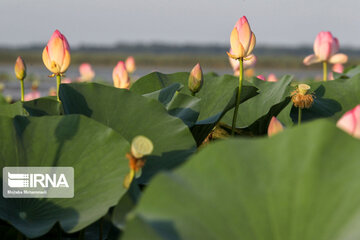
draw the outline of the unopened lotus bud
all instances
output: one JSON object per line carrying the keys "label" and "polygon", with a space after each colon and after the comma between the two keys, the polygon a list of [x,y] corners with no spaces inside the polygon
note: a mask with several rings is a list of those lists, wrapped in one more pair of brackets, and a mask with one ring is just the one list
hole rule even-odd
{"label": "unopened lotus bud", "polygon": [[200,64],[196,64],[190,73],[188,81],[188,85],[189,89],[192,93],[197,93],[201,89],[203,82],[203,73]]}
{"label": "unopened lotus bud", "polygon": [[117,88],[129,89],[130,85],[130,79],[128,73],[126,69],[125,63],[123,61],[119,61],[118,63],[113,70],[113,78],[114,86]]}
{"label": "unopened lotus bud", "polygon": [[227,52],[229,53],[227,54],[232,58],[236,59],[243,58],[249,56],[252,52],[256,43],[256,39],[254,33],[252,32],[246,17],[244,16],[238,20],[232,32],[231,31],[230,42],[232,53]]}
{"label": "unopened lotus bud", "polygon": [[336,126],[347,132],[351,135],[355,137],[360,139],[360,105],[357,105],[356,107],[347,112],[339,119]]}
{"label": "unopened lotus bud", "polygon": [[126,60],[125,63],[126,69],[128,73],[132,74],[136,69],[135,60],[133,56],[129,56]]}
{"label": "unopened lotus bud", "polygon": [[272,117],[272,118],[269,124],[268,129],[268,135],[269,137],[274,135],[280,132],[282,132],[284,128],[280,121],[275,117]]}
{"label": "unopened lotus bud", "polygon": [[309,89],[310,91],[310,86],[306,84],[299,84],[296,90],[292,92],[291,97],[292,95],[292,99],[294,106],[302,109],[305,108],[310,108],[312,105],[314,100],[313,99],[313,95],[308,93]]}
{"label": "unopened lotus bud", "polygon": [[60,31],[56,30],[53,34],[43,51],[42,57],[44,64],[48,70],[52,72],[56,75],[62,75],[68,68],[70,64],[71,59],[70,54],[70,48],[67,40],[65,36],[60,33]]}
{"label": "unopened lotus bud", "polygon": [[15,66],[15,76],[16,74],[17,79],[22,80],[26,77],[26,67],[25,63],[21,57],[19,56],[16,61]]}
{"label": "unopened lotus bud", "polygon": [[134,138],[131,144],[131,151],[132,155],[136,158],[142,158],[143,156],[151,154],[153,150],[153,145],[151,141],[147,138],[143,136],[138,136]]}

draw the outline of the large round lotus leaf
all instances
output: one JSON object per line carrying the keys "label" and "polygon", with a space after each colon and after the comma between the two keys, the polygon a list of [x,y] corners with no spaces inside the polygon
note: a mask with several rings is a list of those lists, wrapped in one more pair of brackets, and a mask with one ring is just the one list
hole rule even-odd
{"label": "large round lotus leaf", "polygon": [[35,116],[54,115],[61,115],[63,111],[61,103],[57,101],[56,97],[50,96],[46,97],[36,99],[29,101],[23,103],[23,106],[31,116]]}
{"label": "large round lotus leaf", "polygon": [[116,205],[125,191],[121,184],[129,169],[125,155],[130,149],[129,143],[113,130],[95,121],[79,115],[69,116],[25,117],[18,116],[14,118],[0,117],[0,130],[1,134],[0,149],[0,168],[7,166],[70,166],[74,168],[75,188],[73,198],[22,199],[18,198],[14,199],[0,197],[0,218],[8,222],[29,237],[38,237],[48,232],[55,223],[59,222],[62,228],[67,232],[75,232],[85,227],[103,216],[111,206]]}
{"label": "large round lotus leaf", "polygon": [[200,99],[180,92],[184,86],[179,83],[174,83],[169,86],[153,92],[142,95],[149,98],[158,100],[166,109],[170,115],[180,118],[187,126],[191,127],[194,125],[198,118],[200,110]]}
{"label": "large round lotus leaf", "polygon": [[21,102],[16,102],[12,104],[6,103],[4,103],[0,104],[0,116],[14,117],[18,115],[24,115],[28,113],[23,109],[22,104]]}
{"label": "large round lotus leaf", "polygon": [[329,240],[360,239],[360,141],[339,130],[333,123],[321,120],[287,130],[271,138],[235,139],[220,141],[206,147],[173,173],[162,173],[155,177],[143,195],[136,209],[128,219],[124,239],[172,239],[177,240],[206,239],[299,240]]}
{"label": "large round lotus leaf", "polygon": [[[195,99],[199,98],[201,100],[199,103],[200,112],[195,125],[191,125],[193,134],[198,145],[200,145],[224,115],[232,108],[234,108],[239,78],[230,75],[218,76],[213,73],[204,74],[204,82],[202,88],[196,95]],[[184,87],[178,91],[188,95],[192,95],[187,86],[189,73],[161,74],[163,73],[154,72],[137,80],[131,88],[131,90],[141,94],[145,94],[149,95],[149,92],[158,91],[169,89],[175,83],[182,84]],[[240,100],[241,106],[251,98],[257,95],[257,89],[251,82],[244,81]],[[178,103],[183,103],[179,100],[177,105],[182,106]],[[260,104],[261,107],[264,104]]]}
{"label": "large round lotus leaf", "polygon": [[[217,115],[221,115],[227,107],[234,95],[235,90],[238,86],[238,78],[230,75],[218,76],[213,73],[204,74],[204,82],[202,88],[195,96],[201,99],[200,106],[200,114],[197,120],[203,123],[213,123],[214,121],[213,117]],[[174,83],[179,83],[185,86],[180,92],[187,94],[191,94],[187,86],[187,84],[189,73],[162,74],[158,72],[154,72],[137,80],[131,88],[132,91],[142,94],[153,92],[169,86]],[[242,91],[242,97],[244,101],[256,95],[258,90],[251,83],[244,81],[244,85]]]}
{"label": "large round lotus leaf", "polygon": [[60,94],[61,100],[66,114],[72,114],[76,113],[83,114],[104,124],[116,130],[130,142],[138,135],[142,135],[150,139],[154,145],[154,149],[151,155],[146,157],[147,160],[141,176],[141,182],[146,182],[153,174],[162,169],[173,168],[186,160],[188,156],[194,152],[195,148],[195,142],[187,126],[179,119],[169,115],[165,108],[158,101],[147,98],[127,90],[116,88],[95,83],[78,83],[74,84],[67,84],[61,85]]}
{"label": "large round lotus leaf", "polygon": [[[285,76],[277,82],[268,82],[255,78],[253,80],[254,84],[259,90],[259,94],[239,106],[236,127],[239,128],[245,128],[250,126],[254,124],[256,126],[253,127],[255,132],[260,134],[266,132],[267,126],[272,116],[277,114],[286,106],[289,101],[289,97],[291,93],[295,88],[290,86],[290,84],[293,78],[292,76]],[[234,111],[234,110],[229,110],[225,115],[225,116],[220,120],[231,127]]]}
{"label": "large round lotus leaf", "polygon": [[[333,81],[308,83],[311,87],[310,93],[311,91],[314,96],[314,102],[311,108],[302,110],[302,121],[308,121],[320,118],[330,118],[335,121],[341,118],[343,114],[353,108],[360,103],[360,74],[359,74],[349,79],[337,79]],[[280,113],[279,120],[288,126],[292,125],[298,121],[298,108],[292,107],[293,103],[291,101],[285,109]]]}

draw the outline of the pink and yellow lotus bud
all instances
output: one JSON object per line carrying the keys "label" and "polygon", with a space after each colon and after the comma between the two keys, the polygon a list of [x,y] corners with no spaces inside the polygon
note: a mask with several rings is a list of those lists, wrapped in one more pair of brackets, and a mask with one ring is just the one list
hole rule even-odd
{"label": "pink and yellow lotus bud", "polygon": [[266,79],[264,75],[258,75],[257,78],[261,80],[266,81]]}
{"label": "pink and yellow lotus bud", "polygon": [[337,123],[337,127],[338,127],[351,135],[357,138],[360,138],[360,104],[351,110],[347,112],[339,119]]}
{"label": "pink and yellow lotus bud", "polygon": [[268,75],[267,81],[270,82],[277,82],[278,80],[275,74],[272,73]]}
{"label": "pink and yellow lotus bud", "polygon": [[56,75],[62,75],[68,68],[70,64],[71,59],[70,54],[70,48],[67,40],[64,35],[61,34],[60,31],[56,30],[53,34],[43,51],[42,57],[44,64],[47,68],[50,71]]}
{"label": "pink and yellow lotus bud", "polygon": [[314,54],[308,56],[304,59],[303,63],[306,65],[310,65],[314,63],[321,62],[328,62],[333,64],[337,63],[341,63],[342,64],[346,63],[348,59],[347,55],[341,53],[337,53],[339,50],[339,42],[337,38],[334,38],[331,32],[327,32],[321,31],[317,36],[314,43]]}
{"label": "pink and yellow lotus bud", "polygon": [[275,117],[273,116],[269,124],[268,129],[268,136],[270,137],[278,133],[283,131],[284,128],[280,121]]}
{"label": "pink and yellow lotus bud", "polygon": [[119,61],[118,63],[113,70],[113,82],[115,87],[118,88],[129,89],[130,85],[130,79],[127,72],[125,64],[123,61]]}
{"label": "pink and yellow lotus bud", "polygon": [[132,74],[136,69],[135,60],[133,56],[130,56],[126,59],[125,64],[126,68],[128,72],[128,73]]}
{"label": "pink and yellow lotus bud", "polygon": [[92,68],[90,64],[88,63],[82,63],[79,67],[80,76],[79,81],[82,82],[90,82],[95,77],[95,73]]}
{"label": "pink and yellow lotus bud", "polygon": [[256,39],[254,34],[251,30],[248,22],[246,17],[244,16],[238,20],[231,34],[230,39],[230,43],[232,51],[232,53],[227,52],[230,57],[235,59],[244,58],[250,55],[254,48],[256,43]]}
{"label": "pink and yellow lotus bud", "polygon": [[21,57],[19,56],[16,61],[15,66],[15,74],[17,79],[22,80],[26,77],[26,67],[25,63]]}
{"label": "pink and yellow lotus bud", "polygon": [[188,81],[188,85],[189,89],[192,93],[197,93],[201,89],[203,82],[203,73],[201,67],[199,63],[197,63],[194,67],[190,73]]}

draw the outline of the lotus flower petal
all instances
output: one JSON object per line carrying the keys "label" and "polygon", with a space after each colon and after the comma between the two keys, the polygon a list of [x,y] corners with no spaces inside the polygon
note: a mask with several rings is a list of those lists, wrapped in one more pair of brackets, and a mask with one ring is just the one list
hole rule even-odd
{"label": "lotus flower petal", "polygon": [[310,65],[314,63],[317,63],[321,61],[316,55],[312,54],[313,55],[310,55],[306,57],[305,58],[303,61],[304,64],[306,65]]}
{"label": "lotus flower petal", "polygon": [[336,63],[342,64],[346,63],[348,60],[348,56],[345,54],[340,53],[333,55],[329,60],[329,62],[332,64],[338,64]]}
{"label": "lotus flower petal", "polygon": [[275,117],[273,116],[269,124],[268,129],[268,136],[270,137],[278,133],[283,131],[284,128],[280,121]]}

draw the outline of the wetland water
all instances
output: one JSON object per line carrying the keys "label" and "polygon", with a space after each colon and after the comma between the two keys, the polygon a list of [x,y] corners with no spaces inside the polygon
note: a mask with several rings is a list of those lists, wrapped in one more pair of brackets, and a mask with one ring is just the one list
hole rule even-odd
{"label": "wetland water", "polygon": [[[51,73],[42,65],[31,65],[31,64],[27,66],[27,77],[24,82],[25,86],[25,94],[29,92],[31,87],[31,81],[28,79],[36,79],[40,81],[39,89],[43,97],[47,95],[50,87],[56,87],[56,80],[46,77]],[[5,81],[0,79],[1,82],[5,84],[3,95],[11,95],[13,99],[19,99],[19,91],[20,83],[15,79],[14,70],[14,65],[6,64],[0,64],[0,75],[5,76],[10,79]],[[321,77],[321,70],[306,70],[294,69],[290,70],[284,69],[277,69],[273,71],[270,69],[256,69],[256,74],[263,74],[266,76],[270,73],[274,73],[279,78],[286,74],[294,75],[296,79],[313,78],[319,76]],[[134,79],[137,79],[152,72],[157,71],[164,73],[170,73],[190,71],[192,69],[187,69],[184,67],[138,67],[133,76]],[[94,81],[104,81],[112,84],[112,76],[113,66],[100,66],[94,65],[93,68],[96,74]],[[232,74],[232,71],[229,65],[229,68],[203,68],[204,73],[210,72],[214,72],[220,75],[227,74]],[[66,73],[66,77],[75,80],[79,77],[78,66],[72,64]]]}

